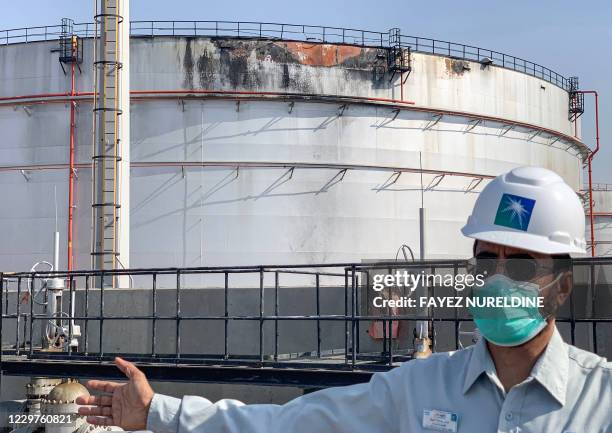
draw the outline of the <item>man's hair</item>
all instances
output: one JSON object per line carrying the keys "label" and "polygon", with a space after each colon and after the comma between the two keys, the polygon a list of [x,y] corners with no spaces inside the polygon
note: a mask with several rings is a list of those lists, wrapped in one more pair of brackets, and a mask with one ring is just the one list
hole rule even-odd
{"label": "man's hair", "polygon": [[573,268],[572,263],[572,259],[569,254],[559,254],[552,256],[553,262],[553,270],[555,274],[558,274],[564,272],[572,271]]}

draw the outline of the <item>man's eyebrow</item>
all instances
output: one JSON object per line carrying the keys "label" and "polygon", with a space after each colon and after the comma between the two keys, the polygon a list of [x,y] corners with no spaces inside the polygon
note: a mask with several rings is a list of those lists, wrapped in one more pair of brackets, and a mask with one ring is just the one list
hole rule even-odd
{"label": "man's eyebrow", "polygon": [[485,250],[477,253],[476,256],[488,257],[495,258],[499,256],[497,253],[490,251]]}
{"label": "man's eyebrow", "polygon": [[507,258],[526,259],[537,259],[537,258],[527,253],[516,253],[514,254],[510,254],[506,256]]}

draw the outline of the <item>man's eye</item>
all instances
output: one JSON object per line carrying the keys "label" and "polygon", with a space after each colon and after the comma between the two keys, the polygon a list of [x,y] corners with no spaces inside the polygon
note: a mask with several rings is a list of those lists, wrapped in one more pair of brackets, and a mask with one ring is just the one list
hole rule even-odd
{"label": "man's eye", "polygon": [[497,259],[498,257],[496,254],[492,253],[481,253],[477,255],[476,254],[476,258],[481,259]]}

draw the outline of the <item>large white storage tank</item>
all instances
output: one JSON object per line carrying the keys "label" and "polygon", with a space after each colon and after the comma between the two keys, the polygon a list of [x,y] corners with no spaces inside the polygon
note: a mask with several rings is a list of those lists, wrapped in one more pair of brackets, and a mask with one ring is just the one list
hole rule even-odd
{"label": "large white storage tank", "polygon": [[[568,118],[569,93],[567,80],[540,66],[487,51],[466,56],[464,46],[448,44],[448,53],[431,54],[430,40],[400,39],[413,52],[401,51],[402,65],[397,68],[397,42],[380,33],[381,43],[357,38],[331,43],[293,33],[273,38],[216,36],[211,25],[189,37],[186,30],[131,37],[131,193],[129,238],[131,267],[341,262],[391,258],[403,243],[419,251],[419,208],[426,208],[426,257],[467,257],[472,244],[459,233],[478,193],[490,178],[517,165],[540,165],[558,172],[576,191],[582,183],[581,168],[587,149],[574,135],[575,126]],[[9,37],[0,48],[0,193],[4,199],[0,214],[0,268],[20,271],[51,255],[50,233],[56,228],[56,212],[62,237],[66,240],[70,119],[70,73],[65,73],[58,61],[57,39],[24,43]],[[76,183],[74,249],[74,269],[91,267],[91,195],[93,44],[87,33],[82,33],[83,62],[76,76]],[[132,28],[156,27],[156,23],[139,24]]]}
{"label": "large white storage tank", "polygon": [[[593,201],[593,212],[594,232],[595,244],[596,248],[595,252],[597,256],[612,256],[612,184],[599,184],[592,185]],[[587,240],[590,236],[590,218],[587,218]],[[589,190],[584,190],[582,194],[587,194]]]}

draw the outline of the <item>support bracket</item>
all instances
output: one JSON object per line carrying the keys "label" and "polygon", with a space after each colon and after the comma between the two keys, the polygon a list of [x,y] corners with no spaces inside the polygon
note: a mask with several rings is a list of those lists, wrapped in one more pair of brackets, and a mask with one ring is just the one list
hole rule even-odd
{"label": "support bracket", "polygon": [[465,130],[463,131],[466,133],[471,131],[482,123],[484,121],[481,119],[477,119],[475,120],[469,121],[467,126]]}
{"label": "support bracket", "polygon": [[395,120],[398,116],[400,112],[400,109],[398,108],[396,109],[394,109],[393,112],[394,113],[392,119],[388,122],[391,122]]}
{"label": "support bracket", "polygon": [[481,176],[480,178],[476,178],[472,179],[470,183],[467,188],[466,187],[465,193],[469,192],[475,189],[483,180],[483,179]]}
{"label": "support bracket", "polygon": [[424,130],[428,130],[432,128],[442,119],[443,115],[444,114],[436,114],[432,116],[432,117],[424,128]]}
{"label": "support bracket", "polygon": [[500,130],[500,134],[499,132],[498,136],[503,136],[509,132],[510,131],[514,129],[514,125],[505,125],[507,126],[503,126]]}
{"label": "support bracket", "polygon": [[437,174],[431,181],[423,190],[428,191],[432,190],[439,185],[444,178],[445,178],[446,174]]}
{"label": "support bracket", "polygon": [[540,132],[539,130],[535,132],[529,137],[528,141],[531,141],[532,140],[541,134],[541,130]]}

